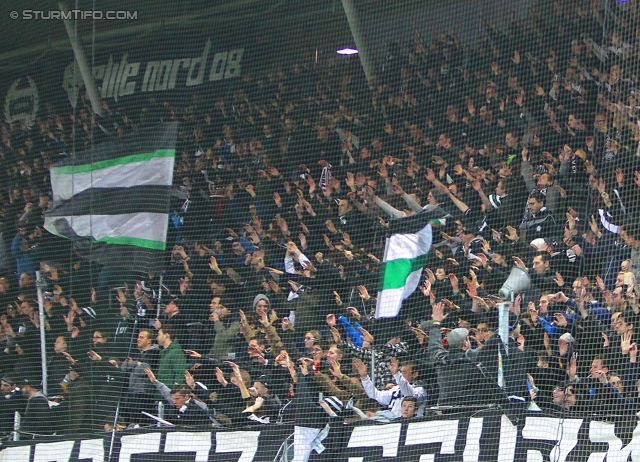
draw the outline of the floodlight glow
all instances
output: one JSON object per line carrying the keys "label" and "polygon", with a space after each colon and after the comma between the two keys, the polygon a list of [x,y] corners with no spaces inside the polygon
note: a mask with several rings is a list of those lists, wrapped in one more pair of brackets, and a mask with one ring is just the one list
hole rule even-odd
{"label": "floodlight glow", "polygon": [[345,47],[340,49],[339,48],[336,52],[339,54],[344,55],[351,55],[358,54],[358,50],[353,48]]}

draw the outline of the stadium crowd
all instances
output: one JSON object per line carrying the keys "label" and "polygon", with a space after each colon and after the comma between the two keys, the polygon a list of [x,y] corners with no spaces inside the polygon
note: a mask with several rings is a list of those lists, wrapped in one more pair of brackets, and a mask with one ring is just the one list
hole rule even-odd
{"label": "stadium crowd", "polygon": [[[239,78],[232,91],[182,107],[150,98],[136,109],[103,106],[108,116],[96,120],[85,97],[75,112],[63,115],[50,106],[31,131],[21,124],[1,125],[0,171],[2,223],[0,249],[1,360],[0,434],[11,433],[15,411],[21,412],[24,435],[108,430],[155,423],[141,412],[158,415],[157,401],[165,402],[164,419],[181,426],[235,426],[293,420],[301,427],[321,429],[329,417],[386,422],[435,412],[432,407],[500,405],[516,418],[536,409],[560,415],[637,412],[640,399],[637,335],[640,264],[640,151],[637,3],[612,4],[611,21],[603,37],[604,15],[597,2],[556,1],[500,26],[489,22],[476,50],[464,50],[452,29],[426,44],[417,32],[412,43],[394,43],[370,88],[361,82],[354,63],[332,57],[316,65],[297,64]],[[78,256],[71,244],[43,231],[43,215],[52,200],[47,169],[57,158],[160,121],[180,121],[166,263],[162,274],[141,276],[99,266]],[[373,318],[388,222],[423,212],[425,207],[440,218],[420,285],[393,320]],[[509,349],[502,348],[499,369],[496,295],[514,266],[527,271],[533,285],[510,305]],[[43,271],[48,396],[43,393],[35,270]]]}

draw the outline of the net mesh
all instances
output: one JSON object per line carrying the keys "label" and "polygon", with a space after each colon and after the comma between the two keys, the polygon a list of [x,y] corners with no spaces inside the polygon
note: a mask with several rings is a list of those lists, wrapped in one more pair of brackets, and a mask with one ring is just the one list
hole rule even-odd
{"label": "net mesh", "polygon": [[113,10],[95,2],[53,5],[39,0],[15,12],[2,5],[2,23],[17,36],[5,40],[0,72],[5,101],[0,152],[0,344],[2,460],[388,460],[627,460],[638,456],[636,429],[640,389],[635,328],[639,323],[640,229],[638,6],[636,0],[397,2],[391,4],[360,0],[267,3],[241,0],[227,4],[124,2]]}

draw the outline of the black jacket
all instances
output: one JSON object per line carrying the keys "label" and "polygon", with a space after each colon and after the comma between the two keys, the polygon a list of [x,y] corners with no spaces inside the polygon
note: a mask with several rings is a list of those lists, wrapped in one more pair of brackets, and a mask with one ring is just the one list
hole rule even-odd
{"label": "black jacket", "polygon": [[436,325],[430,328],[428,350],[431,361],[436,371],[439,391],[438,398],[438,405],[454,405],[458,406],[487,404],[491,402],[494,391],[493,385],[483,376],[474,359],[468,352],[458,348],[444,348],[440,327]]}
{"label": "black jacket", "polygon": [[524,230],[526,242],[530,242],[537,238],[547,238],[551,239],[561,236],[560,228],[556,222],[551,212],[544,206],[537,214],[531,214],[528,210],[519,228]]}
{"label": "black jacket", "polygon": [[57,430],[51,423],[52,414],[46,397],[40,391],[27,400],[26,408],[23,416],[22,417],[20,428],[21,432],[32,433],[40,435],[43,434],[51,434]]}

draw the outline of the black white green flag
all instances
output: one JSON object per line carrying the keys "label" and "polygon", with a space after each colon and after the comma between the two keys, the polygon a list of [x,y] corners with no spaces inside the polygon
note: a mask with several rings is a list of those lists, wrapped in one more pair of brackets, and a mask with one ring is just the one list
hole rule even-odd
{"label": "black white green flag", "polygon": [[53,165],[50,170],[54,207],[45,213],[45,228],[53,234],[73,240],[79,251],[87,257],[100,263],[139,269],[143,271],[150,271],[166,246],[169,202],[174,168],[177,123],[171,123],[112,139]]}
{"label": "black white green flag", "polygon": [[409,297],[418,287],[432,241],[432,233],[431,222],[434,216],[429,213],[422,213],[409,217],[390,222],[390,233],[387,239],[380,274],[380,285],[376,308],[376,318],[390,318],[395,317],[399,314],[403,301]]}

